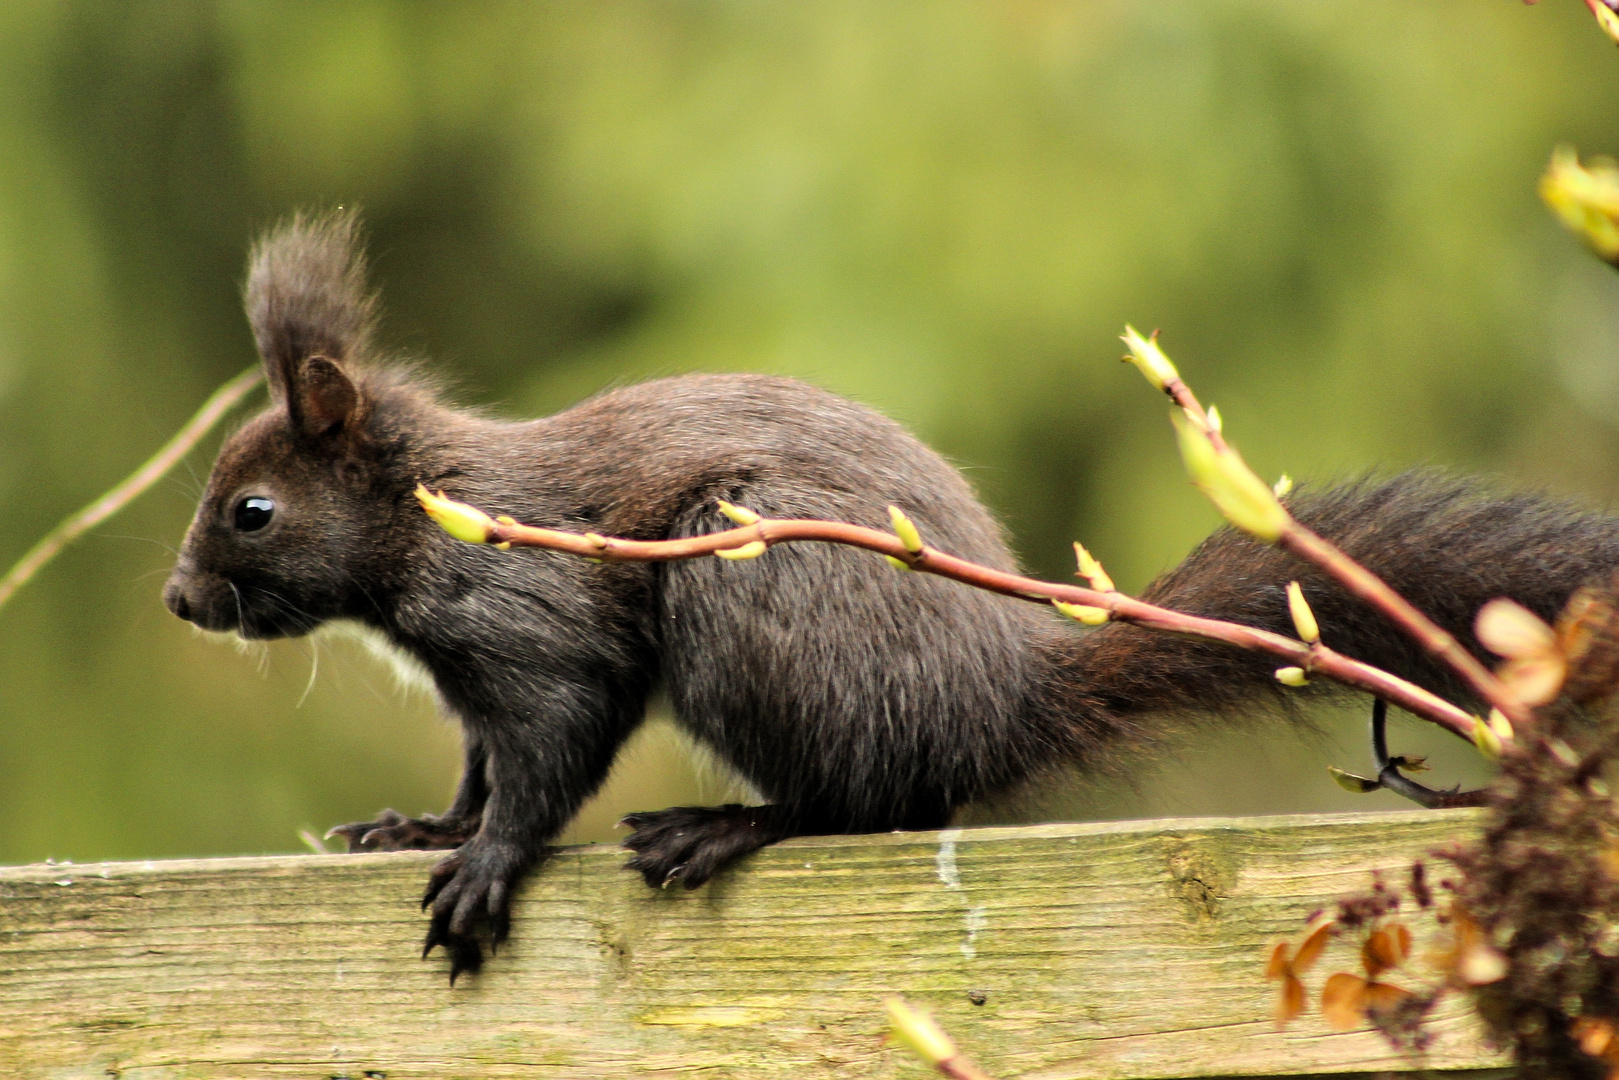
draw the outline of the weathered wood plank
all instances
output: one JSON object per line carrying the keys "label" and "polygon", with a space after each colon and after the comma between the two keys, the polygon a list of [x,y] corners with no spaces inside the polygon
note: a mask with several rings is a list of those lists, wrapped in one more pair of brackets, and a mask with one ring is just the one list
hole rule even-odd
{"label": "weathered wood plank", "polygon": [[[928,1006],[983,1066],[1006,1077],[1102,1078],[1345,1073],[1414,1069],[1370,1033],[1331,1034],[1314,1018],[1278,1034],[1269,1019],[1274,988],[1261,977],[1264,946],[1336,895],[1365,886],[1369,867],[1394,867],[1467,829],[1471,811],[1060,825],[794,840],[763,852],[699,890],[654,892],[620,869],[623,853],[606,846],[567,849],[529,882],[515,909],[513,940],[481,975],[449,988],[443,958],[416,959],[423,923],[415,905],[432,855],[303,856],[0,869],[0,1074],[9,1077],[244,1078],[712,1076],[920,1076],[921,1066],[881,1043],[881,997],[896,991]],[[1424,1067],[1461,1070],[1501,1064],[1477,1044],[1470,1022],[1451,1007]]]}

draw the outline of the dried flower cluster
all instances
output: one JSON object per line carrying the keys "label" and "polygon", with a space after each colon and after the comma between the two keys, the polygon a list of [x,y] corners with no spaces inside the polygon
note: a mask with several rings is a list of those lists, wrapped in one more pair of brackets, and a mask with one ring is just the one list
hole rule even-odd
{"label": "dried flower cluster", "polygon": [[1474,990],[1475,1005],[1495,1038],[1512,1049],[1524,1077],[1619,1077],[1614,1032],[1619,1029],[1619,810],[1610,787],[1619,753],[1619,715],[1610,702],[1619,647],[1619,600],[1612,590],[1580,592],[1571,602],[1546,650],[1567,667],[1560,698],[1538,711],[1536,724],[1504,754],[1481,838],[1441,855],[1459,871],[1454,883],[1457,898],[1507,960],[1504,977]]}
{"label": "dried flower cluster", "polygon": [[[1506,656],[1500,676],[1541,703],[1533,722],[1503,741],[1500,773],[1487,792],[1485,825],[1478,839],[1434,851],[1433,859],[1454,869],[1433,887],[1420,861],[1400,888],[1376,879],[1368,892],[1341,900],[1333,914],[1313,917],[1296,955],[1286,942],[1272,949],[1268,975],[1283,982],[1277,1018],[1283,1024],[1305,1012],[1304,974],[1333,935],[1359,935],[1362,973],[1338,972],[1327,979],[1319,1001],[1322,1014],[1333,1027],[1375,1026],[1400,1048],[1420,1052],[1429,1040],[1423,1024],[1440,998],[1454,992],[1468,994],[1493,1040],[1513,1053],[1521,1077],[1619,1078],[1619,809],[1610,786],[1619,761],[1619,710],[1612,699],[1619,674],[1619,584],[1582,591],[1572,598],[1554,629],[1525,612],[1496,608],[1481,616],[1480,637]],[[1430,926],[1428,950],[1413,961],[1413,925]],[[1398,916],[1407,897],[1414,923]]]}

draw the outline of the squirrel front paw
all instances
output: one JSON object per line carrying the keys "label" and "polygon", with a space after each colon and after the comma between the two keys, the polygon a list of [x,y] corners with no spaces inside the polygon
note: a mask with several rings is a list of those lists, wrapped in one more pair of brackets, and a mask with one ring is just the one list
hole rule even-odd
{"label": "squirrel front paw", "polygon": [[479,929],[486,928],[492,954],[509,933],[509,904],[515,882],[535,860],[515,845],[475,837],[439,862],[432,870],[421,907],[430,911],[430,923],[422,954],[424,958],[436,947],[442,945],[451,958],[450,985],[463,971],[478,972],[483,960]]}
{"label": "squirrel front paw", "polygon": [[332,827],[326,834],[327,838],[344,837],[350,853],[365,851],[431,850],[458,848],[477,832],[478,822],[431,815],[418,819],[409,818],[389,808],[381,812],[375,821],[357,822]]}

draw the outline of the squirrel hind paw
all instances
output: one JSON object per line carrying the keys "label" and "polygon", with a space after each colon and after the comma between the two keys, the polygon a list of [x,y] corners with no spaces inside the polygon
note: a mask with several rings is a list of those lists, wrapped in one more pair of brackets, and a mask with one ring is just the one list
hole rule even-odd
{"label": "squirrel hind paw", "polygon": [[637,854],[626,862],[626,868],[641,874],[650,888],[664,889],[678,881],[693,890],[708,881],[721,868],[736,859],[794,833],[783,823],[785,816],[779,807],[730,804],[720,807],[676,807],[664,811],[629,814],[623,822],[633,830],[621,845]]}

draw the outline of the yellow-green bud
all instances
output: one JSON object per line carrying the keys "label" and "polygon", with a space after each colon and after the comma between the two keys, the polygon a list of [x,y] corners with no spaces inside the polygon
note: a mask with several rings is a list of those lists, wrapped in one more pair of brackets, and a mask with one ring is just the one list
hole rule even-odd
{"label": "yellow-green bud", "polygon": [[1150,338],[1143,338],[1132,326],[1128,325],[1122,339],[1130,349],[1130,355],[1123,358],[1124,362],[1132,362],[1156,389],[1165,391],[1169,383],[1179,380],[1178,371],[1158,345],[1156,330]]}
{"label": "yellow-green bud", "polygon": [[897,506],[889,505],[889,510],[894,531],[906,549],[913,554],[921,553],[923,546],[923,542],[915,525]]}
{"label": "yellow-green bud", "polygon": [[889,1019],[892,1037],[912,1050],[926,1063],[935,1067],[956,1057],[958,1052],[952,1041],[926,1012],[913,1006],[900,997],[890,997],[885,1000],[885,1008]]}
{"label": "yellow-green bud", "polygon": [[1291,581],[1287,587],[1288,601],[1293,622],[1300,638],[1307,643],[1314,644],[1320,640],[1319,627],[1312,610],[1303,595],[1300,584],[1296,581]]}
{"label": "yellow-green bud", "polygon": [[1101,592],[1116,592],[1116,586],[1102,566],[1077,540],[1073,545],[1076,554],[1079,575],[1087,579],[1093,588]]}
{"label": "yellow-green bud", "polygon": [[1193,481],[1233,525],[1261,540],[1275,543],[1292,520],[1272,489],[1256,476],[1229,445],[1220,450],[1215,449],[1208,432],[1178,409],[1171,413],[1184,463]]}
{"label": "yellow-green bud", "polygon": [[1053,599],[1052,606],[1061,613],[1086,625],[1100,625],[1108,621],[1111,613],[1105,608],[1069,603]]}
{"label": "yellow-green bud", "polygon": [[1292,479],[1289,475],[1284,473],[1272,487],[1272,491],[1278,499],[1283,498],[1291,492],[1294,483]]}
{"label": "yellow-green bud", "polygon": [[884,558],[894,569],[909,571],[913,568],[909,564],[902,560],[893,556],[884,554]]}
{"label": "yellow-green bud", "polygon": [[715,550],[714,554],[723,559],[735,561],[752,559],[764,554],[767,549],[767,545],[764,541],[756,540],[735,548]]}
{"label": "yellow-green bud", "polygon": [[1586,5],[1595,17],[1600,27],[1615,43],[1619,45],[1619,14],[1614,11],[1605,0],[1586,0]]}
{"label": "yellow-green bud", "polygon": [[1556,149],[1539,186],[1540,196],[1560,218],[1566,227],[1580,236],[1602,258],[1611,262],[1619,259],[1619,166],[1609,160],[1597,159],[1582,167],[1573,148],[1563,146]]}
{"label": "yellow-green bud", "polygon": [[1215,434],[1221,433],[1223,429],[1223,421],[1217,406],[1210,405],[1206,411],[1206,422],[1208,430]]}
{"label": "yellow-green bud", "polygon": [[1378,780],[1366,778],[1329,765],[1327,769],[1333,780],[1343,789],[1355,793],[1362,794],[1377,790],[1382,786]]}
{"label": "yellow-green bud", "polygon": [[1503,743],[1513,742],[1515,738],[1515,732],[1511,722],[1499,709],[1492,708],[1487,719],[1487,723],[1490,728]]}
{"label": "yellow-green bud", "polygon": [[1474,724],[1472,734],[1472,740],[1481,753],[1492,759],[1497,759],[1502,755],[1503,745],[1500,736],[1482,719],[1474,717]]}
{"label": "yellow-green bud", "polygon": [[718,507],[722,514],[735,523],[742,526],[757,524],[762,519],[760,515],[744,507],[737,506],[723,500],[717,500]]}
{"label": "yellow-green bud", "polygon": [[423,485],[418,484],[415,494],[423,509],[445,532],[454,538],[468,543],[483,544],[488,542],[494,521],[475,507],[446,498],[441,491],[436,496]]}
{"label": "yellow-green bud", "polygon": [[1274,677],[1283,684],[1294,687],[1302,687],[1308,684],[1309,680],[1306,672],[1302,667],[1290,666],[1277,669],[1274,673]]}

